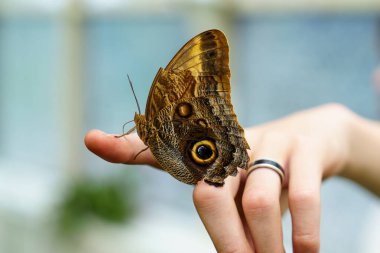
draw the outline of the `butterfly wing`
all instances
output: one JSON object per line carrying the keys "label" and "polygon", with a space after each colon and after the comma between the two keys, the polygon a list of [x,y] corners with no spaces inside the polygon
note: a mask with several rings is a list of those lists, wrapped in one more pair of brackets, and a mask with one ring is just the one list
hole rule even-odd
{"label": "butterfly wing", "polygon": [[209,30],[196,36],[184,45],[168,64],[165,69],[160,68],[154,80],[148,96],[145,115],[148,120],[153,118],[159,111],[173,102],[186,97],[196,97],[210,95],[217,95],[230,100],[230,80],[229,57],[229,49],[226,37],[220,30]]}
{"label": "butterfly wing", "polygon": [[[226,176],[237,174],[237,167],[245,168],[249,159],[246,151],[249,147],[244,137],[244,131],[238,123],[231,103],[230,92],[229,50],[226,38],[222,32],[217,30],[210,30],[196,36],[183,46],[170,62],[165,69],[160,69],[155,78],[149,94],[146,109],[146,121],[151,135],[148,139],[147,143],[156,159],[165,170],[182,182],[193,184],[202,179],[213,184],[222,185]],[[207,157],[206,162],[198,159],[198,154],[203,158]],[[209,155],[214,155],[211,161]]]}

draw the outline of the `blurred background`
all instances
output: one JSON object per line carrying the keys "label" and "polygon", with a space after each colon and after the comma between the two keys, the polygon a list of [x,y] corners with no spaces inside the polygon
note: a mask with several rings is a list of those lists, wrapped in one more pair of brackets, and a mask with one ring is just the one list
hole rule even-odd
{"label": "blurred background", "polygon": [[[103,161],[86,150],[83,141],[84,134],[94,127],[110,133],[121,133],[122,125],[133,118],[136,107],[126,76],[131,75],[140,105],[144,105],[153,79],[159,67],[164,67],[184,43],[193,36],[207,29],[215,28],[222,29],[227,35],[231,49],[232,91],[233,102],[240,121],[245,127],[275,119],[295,111],[329,102],[338,102],[344,104],[360,115],[374,119],[379,119],[380,76],[373,78],[379,59],[380,31],[380,3],[376,0],[329,1],[325,0],[302,1],[258,0],[251,1],[193,0],[95,0],[1,0],[0,5],[0,252],[9,253],[39,252],[107,253],[130,252],[136,253],[177,252],[216,252],[192,205],[192,187],[178,182],[163,172],[144,166],[115,165]],[[326,181],[322,190],[322,241],[321,252],[380,252],[380,207],[378,199],[355,184],[339,178]],[[288,213],[284,219],[284,232],[287,251],[291,252],[291,225]]]}

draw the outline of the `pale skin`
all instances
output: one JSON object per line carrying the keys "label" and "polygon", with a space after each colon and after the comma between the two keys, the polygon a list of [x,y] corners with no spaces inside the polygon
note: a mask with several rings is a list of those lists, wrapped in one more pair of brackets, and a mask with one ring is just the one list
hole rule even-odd
{"label": "pale skin", "polygon": [[[245,129],[245,136],[251,148],[250,153],[251,161],[262,158],[269,158],[278,162],[284,167],[286,176],[282,185],[279,175],[269,169],[257,169],[246,178],[247,172],[241,169],[236,177],[228,176],[223,187],[211,186],[201,180],[195,187],[193,193],[193,200],[198,213],[218,252],[245,252],[265,253],[284,252],[281,219],[282,214],[286,209],[291,210],[293,249],[295,253],[310,252],[319,252],[320,242],[320,189],[323,179],[337,175],[351,179],[380,197],[380,123],[362,118],[340,104],[329,104],[296,113],[284,118],[261,125]],[[122,138],[115,138],[113,134],[106,134],[98,130],[91,130],[85,137],[86,146],[97,155],[110,162],[117,163],[158,165],[149,150],[142,153],[134,160],[135,155],[146,147],[135,133]]]}

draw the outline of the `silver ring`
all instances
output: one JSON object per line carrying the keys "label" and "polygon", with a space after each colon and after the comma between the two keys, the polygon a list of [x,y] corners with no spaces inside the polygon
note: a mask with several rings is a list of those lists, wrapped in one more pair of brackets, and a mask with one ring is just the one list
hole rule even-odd
{"label": "silver ring", "polygon": [[250,173],[252,173],[254,170],[262,168],[270,169],[274,171],[280,176],[281,182],[283,182],[285,177],[285,173],[284,170],[280,164],[272,160],[268,159],[259,159],[249,164],[248,169],[249,170],[247,176],[248,177]]}

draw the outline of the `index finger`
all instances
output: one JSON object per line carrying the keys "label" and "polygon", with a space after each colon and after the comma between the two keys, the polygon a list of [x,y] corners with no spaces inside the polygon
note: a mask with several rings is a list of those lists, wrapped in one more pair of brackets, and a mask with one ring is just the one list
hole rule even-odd
{"label": "index finger", "polygon": [[110,134],[105,133],[99,130],[94,129],[88,132],[85,137],[84,141],[87,148],[92,152],[103,159],[110,162],[115,163],[140,164],[145,164],[157,167],[159,166],[154,157],[149,149],[141,153],[136,157],[137,154],[142,150],[148,148],[135,133],[124,136],[121,138],[116,138],[116,135]]}

